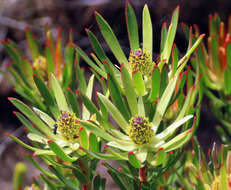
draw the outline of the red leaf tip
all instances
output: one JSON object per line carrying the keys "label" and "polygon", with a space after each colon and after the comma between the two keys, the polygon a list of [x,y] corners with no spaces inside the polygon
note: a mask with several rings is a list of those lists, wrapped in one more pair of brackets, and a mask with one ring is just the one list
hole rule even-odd
{"label": "red leaf tip", "polygon": [[10,102],[12,98],[13,100],[13,97],[9,97],[7,98]]}
{"label": "red leaf tip", "polygon": [[68,44],[72,47],[73,47],[77,46],[73,43]]}
{"label": "red leaf tip", "polygon": [[29,30],[29,26],[27,25],[25,28],[26,32],[27,31]]}
{"label": "red leaf tip", "polygon": [[89,30],[88,28],[85,28],[86,33],[88,34]]}
{"label": "red leaf tip", "polygon": [[110,148],[108,146],[104,146],[104,149]]}
{"label": "red leaf tip", "polygon": [[12,135],[10,133],[6,133],[6,134],[4,135],[8,137]]}
{"label": "red leaf tip", "polygon": [[129,155],[134,155],[134,153],[132,152],[128,152]]}
{"label": "red leaf tip", "polygon": [[50,143],[54,141],[55,140],[51,139],[46,142]]}

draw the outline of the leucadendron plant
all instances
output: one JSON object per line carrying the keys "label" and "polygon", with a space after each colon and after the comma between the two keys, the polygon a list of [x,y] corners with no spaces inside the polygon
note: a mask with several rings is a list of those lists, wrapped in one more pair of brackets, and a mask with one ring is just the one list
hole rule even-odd
{"label": "leucadendron plant", "polygon": [[[25,126],[28,138],[30,139],[31,145],[26,144],[19,139],[10,134],[7,134],[11,139],[33,152],[33,156],[39,156],[45,164],[49,166],[49,170],[47,170],[40,165],[31,155],[26,153],[25,156],[41,173],[40,178],[48,189],[71,189],[75,190],[82,189],[92,189],[94,185],[98,187],[94,189],[104,188],[105,180],[100,178],[95,172],[98,159],[94,159],[91,155],[87,155],[81,148],[89,149],[93,152],[100,152],[100,139],[94,134],[87,131],[80,122],[82,120],[94,120],[94,116],[92,117],[85,107],[80,104],[77,99],[77,95],[71,89],[67,89],[66,96],[59,82],[53,74],[51,74],[51,89],[48,88],[45,82],[36,75],[34,75],[34,82],[40,95],[50,104],[47,104],[48,108],[52,107],[50,114],[44,112],[38,108],[34,107],[31,108],[16,98],[9,98],[10,102],[22,113],[16,112],[14,113]],[[94,80],[94,75],[92,75],[89,80],[85,91],[83,87],[79,89],[84,92],[84,95],[91,100]],[[37,189],[42,189],[44,185],[34,184]],[[81,78],[82,82],[84,82],[85,78]]]}
{"label": "leucadendron plant", "polygon": [[[32,82],[35,94],[30,96],[39,98],[45,107],[28,101],[30,106],[17,99],[10,97],[10,101],[23,113],[15,112],[20,121],[26,126],[31,145],[27,144],[8,133],[9,137],[26,148],[34,152],[33,156],[39,156],[45,164],[49,166],[48,170],[41,167],[32,156],[25,154],[26,158],[42,173],[41,178],[47,189],[73,189],[96,190],[105,189],[105,181],[95,171],[98,160],[104,160],[103,165],[107,168],[109,173],[120,189],[136,190],[140,189],[172,189],[171,180],[164,179],[164,174],[172,167],[183,154],[182,148],[194,134],[197,124],[199,113],[198,109],[201,99],[199,91],[199,83],[200,77],[197,65],[197,72],[193,73],[190,68],[184,69],[190,56],[203,38],[201,34],[194,44],[190,34],[188,49],[185,55],[180,60],[177,47],[173,44],[177,27],[179,12],[179,8],[175,8],[169,28],[164,24],[162,28],[161,39],[161,47],[159,59],[153,57],[152,24],[147,4],[143,10],[143,37],[142,46],[140,45],[137,22],[134,11],[130,4],[126,2],[126,18],[130,47],[130,54],[126,57],[119,44],[111,28],[99,13],[95,14],[101,32],[118,62],[114,63],[107,57],[99,42],[91,31],[87,30],[95,54],[91,54],[93,61],[76,45],[77,55],[90,65],[93,74],[87,84],[77,62],[77,71],[69,75],[73,81],[78,81],[78,90],[74,94],[72,90],[76,88],[71,81],[65,83],[67,70],[72,71],[73,66],[72,48],[70,57],[69,70],[65,66],[51,70],[46,73],[43,69],[43,60],[56,60],[61,60],[60,44],[56,45],[54,52],[59,54],[53,54],[49,47],[44,57],[36,56],[34,66],[30,66],[34,74]],[[97,103],[91,101],[94,76],[101,84],[103,92],[97,92]],[[109,159],[115,161],[121,166],[119,170],[108,164]],[[41,190],[42,186],[35,180],[31,186]],[[34,53],[36,49],[34,38],[29,39]],[[27,82],[27,75],[21,75],[21,71],[17,74]],[[10,47],[8,43],[4,42],[5,47]],[[58,66],[53,61],[53,66]],[[66,92],[67,86],[71,87]],[[50,63],[46,66],[50,68]]]}
{"label": "leucadendron plant", "polygon": [[69,36],[69,40],[66,46],[62,47],[61,29],[58,30],[57,38],[55,41],[53,38],[50,30],[48,26],[45,26],[45,38],[46,40],[44,48],[41,45],[28,27],[25,31],[27,44],[30,54],[30,58],[26,58],[25,54],[23,53],[13,41],[9,39],[5,41],[1,41],[4,48],[9,55],[11,60],[0,72],[13,86],[16,93],[17,93],[25,100],[32,105],[46,111],[47,107],[44,102],[39,93],[33,80],[33,73],[40,77],[40,79],[46,83],[49,88],[50,84],[50,73],[53,73],[61,83],[62,88],[66,90],[68,86],[72,89],[76,89],[76,77],[77,69],[74,69],[75,62],[74,61],[76,58],[72,44],[72,30],[70,30]]}
{"label": "leucadendron plant", "polygon": [[183,159],[179,163],[179,167],[174,169],[178,177],[176,184],[183,189],[188,190],[229,190],[231,187],[231,155],[230,148],[226,145],[221,145],[220,148],[214,143],[213,148],[209,150],[208,156],[209,160],[208,161],[204,153],[197,140],[194,138],[192,141],[192,150],[187,150],[185,155]]}
{"label": "leucadendron plant", "polygon": [[[185,96],[182,92],[186,82],[182,79],[184,68],[191,54],[203,38],[202,34],[193,45],[191,37],[187,53],[179,60],[177,48],[173,43],[175,36],[178,21],[179,7],[174,11],[171,23],[168,29],[165,24],[162,29],[162,35],[160,59],[154,62],[152,55],[152,25],[147,5],[144,6],[143,13],[143,45],[141,48],[139,41],[137,23],[134,12],[130,4],[126,2],[126,20],[131,51],[128,58],[124,54],[110,26],[99,13],[95,14],[97,22],[102,34],[117,60],[120,65],[119,69],[111,62],[104,52],[100,44],[92,32],[87,30],[92,45],[95,53],[91,55],[95,62],[95,64],[77,45],[76,50],[82,59],[92,67],[92,71],[97,75],[103,77],[101,81],[103,88],[103,94],[99,92],[97,94],[98,103],[100,110],[92,103],[80,91],[80,95],[84,104],[91,114],[95,114],[95,117],[98,122],[92,121],[82,121],[80,122],[85,128],[106,141],[105,154],[97,155],[100,160],[107,160],[106,156],[114,156],[114,160],[120,160],[122,171],[115,170],[107,164],[105,164],[113,178],[121,189],[153,188],[158,186],[158,177],[164,174],[162,172],[172,164],[168,159],[168,153],[182,148],[193,135],[196,118],[192,115],[196,111],[190,108],[195,107],[196,96],[198,89],[200,75],[196,74],[195,82],[191,72],[188,76],[188,90]],[[109,125],[103,121],[108,120],[110,115],[114,121],[114,125]],[[91,154],[90,150],[82,149]]]}
{"label": "leucadendron plant", "polygon": [[[227,26],[225,25],[217,14],[209,16],[209,35],[207,39],[207,47],[204,42],[200,43],[200,44],[195,52],[195,56],[192,60],[192,63],[199,64],[200,68],[200,72],[202,73],[203,89],[204,92],[210,100],[210,105],[214,114],[224,128],[217,126],[217,130],[222,139],[224,143],[230,144],[229,135],[231,135],[231,122],[230,118],[231,110],[230,102],[231,98],[231,84],[230,86],[231,78],[231,36],[231,17],[229,17]],[[192,37],[193,41],[200,35],[199,30],[197,26],[195,26],[195,32]],[[184,24],[185,33],[188,34],[189,28]]]}

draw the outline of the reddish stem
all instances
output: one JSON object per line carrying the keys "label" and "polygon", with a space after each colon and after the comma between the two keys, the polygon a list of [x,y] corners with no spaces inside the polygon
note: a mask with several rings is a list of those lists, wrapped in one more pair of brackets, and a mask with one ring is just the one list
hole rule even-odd
{"label": "reddish stem", "polygon": [[142,184],[147,184],[147,167],[145,164],[145,166],[139,169],[139,177],[140,181],[139,186],[139,190],[141,190]]}

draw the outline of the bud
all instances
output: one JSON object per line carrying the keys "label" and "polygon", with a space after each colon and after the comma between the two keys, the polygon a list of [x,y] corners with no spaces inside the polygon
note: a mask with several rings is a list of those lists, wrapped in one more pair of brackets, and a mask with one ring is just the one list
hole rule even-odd
{"label": "bud", "polygon": [[43,80],[46,81],[48,80],[48,68],[46,60],[46,58],[42,56],[39,56],[33,63],[33,69],[38,72]]}
{"label": "bud", "polygon": [[149,121],[148,118],[142,116],[139,116],[131,118],[129,127],[128,128],[128,134],[130,138],[135,144],[140,145],[146,144],[150,142],[152,137],[154,134],[153,130],[152,129],[152,125]]}

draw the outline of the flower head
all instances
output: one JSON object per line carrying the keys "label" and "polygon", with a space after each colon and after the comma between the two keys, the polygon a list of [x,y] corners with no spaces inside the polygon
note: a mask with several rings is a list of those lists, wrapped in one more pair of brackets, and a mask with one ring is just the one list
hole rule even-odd
{"label": "flower head", "polygon": [[141,116],[136,116],[138,117],[134,117],[130,120],[130,124],[128,128],[128,132],[127,132],[131,140],[136,144],[141,145],[146,144],[150,142],[152,137],[154,134],[153,130],[152,129],[152,125],[148,120],[148,118]]}
{"label": "flower head", "polygon": [[61,111],[61,114],[57,122],[56,121],[57,129],[58,131],[63,138],[68,141],[76,141],[78,139],[79,135],[80,126],[79,124],[79,120],[74,113],[73,113],[66,111]]}
{"label": "flower head", "polygon": [[143,50],[143,51],[139,48],[133,52],[131,51],[129,58],[129,63],[132,69],[132,71],[136,71],[136,70],[141,72],[143,74],[141,75],[150,76],[151,73],[154,65],[154,62],[152,61],[152,57],[147,51]]}
{"label": "flower head", "polygon": [[46,58],[42,56],[39,56],[33,63],[33,69],[38,72],[43,80],[46,81],[48,80],[48,68],[46,60]]}

